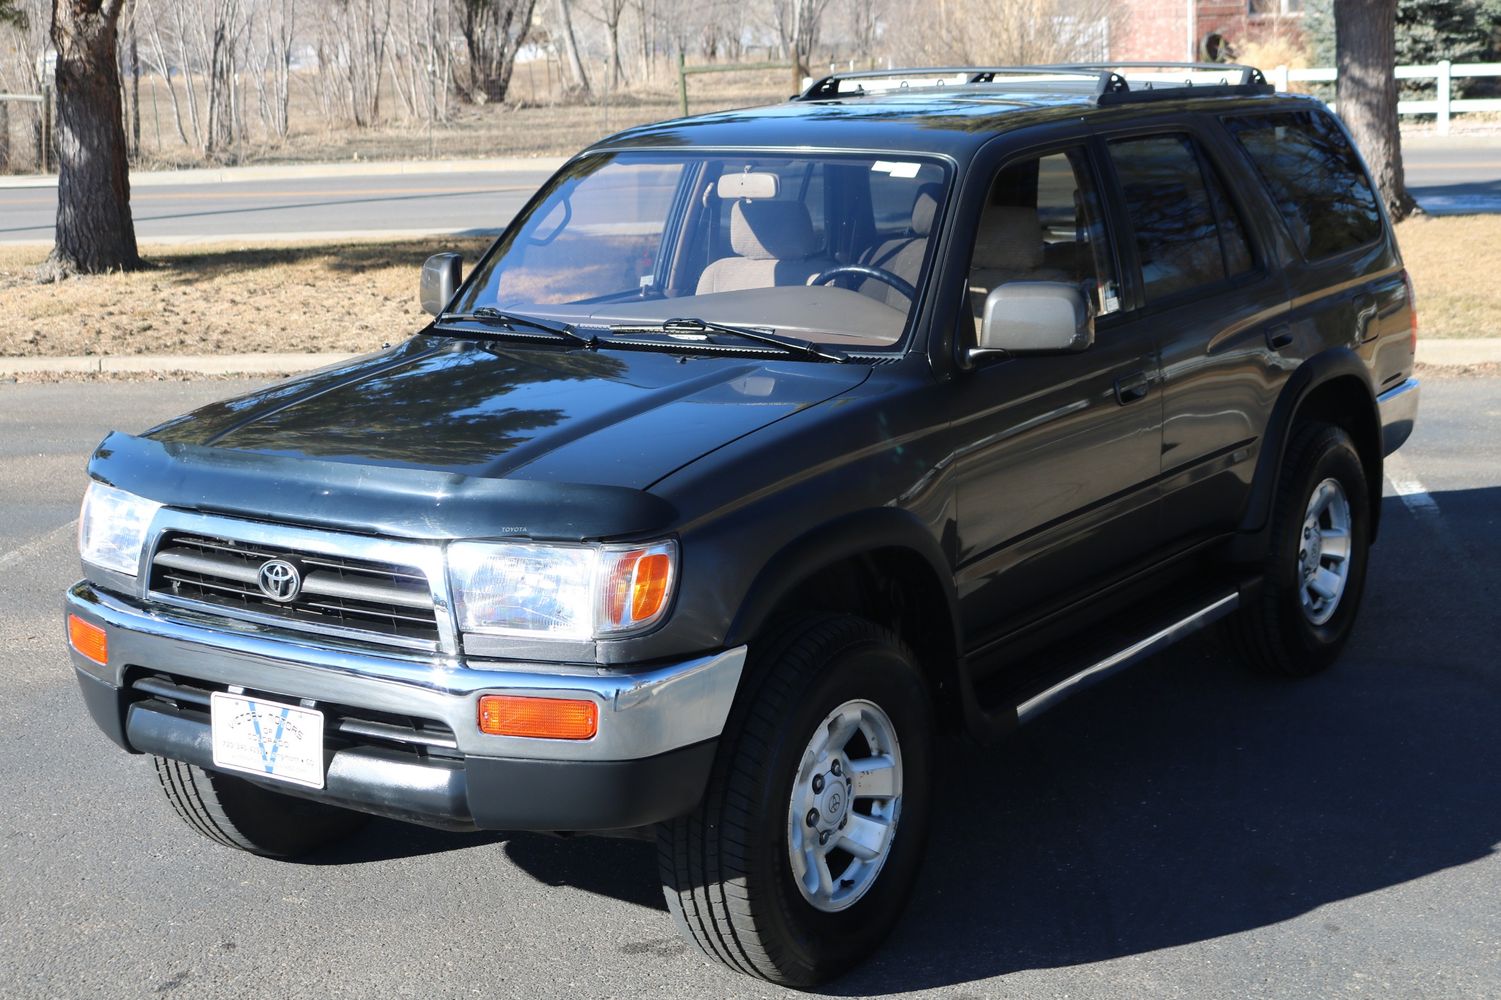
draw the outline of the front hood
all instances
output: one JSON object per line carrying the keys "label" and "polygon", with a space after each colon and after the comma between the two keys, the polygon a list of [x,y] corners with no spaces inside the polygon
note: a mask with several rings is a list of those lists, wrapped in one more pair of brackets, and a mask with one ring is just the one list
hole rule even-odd
{"label": "front hood", "polygon": [[187,509],[395,536],[439,539],[512,535],[556,539],[591,539],[670,530],[677,517],[671,505],[649,492],[650,485],[705,453],[857,386],[870,374],[868,367],[696,357],[685,362],[666,354],[509,347],[420,337],[401,347],[203,408],[137,437],[114,433],[98,447],[89,466],[92,477],[169,505]]}
{"label": "front hood", "polygon": [[360,465],[411,468],[472,477],[644,488],[711,450],[859,385],[869,373],[868,367],[724,358],[681,358],[663,353],[571,350],[420,337],[404,348],[206,407],[147,433],[153,440]]}

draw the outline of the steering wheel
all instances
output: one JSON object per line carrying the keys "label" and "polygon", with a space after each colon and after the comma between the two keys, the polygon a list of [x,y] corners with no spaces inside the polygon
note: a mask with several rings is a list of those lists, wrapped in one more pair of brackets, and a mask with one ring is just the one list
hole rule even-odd
{"label": "steering wheel", "polygon": [[887,285],[915,303],[916,291],[913,285],[894,273],[878,267],[856,264],[846,264],[827,269],[809,279],[809,285],[822,285],[838,277],[850,275],[873,279]]}

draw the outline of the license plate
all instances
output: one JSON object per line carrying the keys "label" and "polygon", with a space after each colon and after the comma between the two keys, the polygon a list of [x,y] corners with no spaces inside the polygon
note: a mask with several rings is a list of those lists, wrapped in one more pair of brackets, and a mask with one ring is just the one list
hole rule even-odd
{"label": "license plate", "polygon": [[213,760],[216,767],[320,789],[324,787],[323,714],[315,710],[215,691],[211,697],[211,725]]}

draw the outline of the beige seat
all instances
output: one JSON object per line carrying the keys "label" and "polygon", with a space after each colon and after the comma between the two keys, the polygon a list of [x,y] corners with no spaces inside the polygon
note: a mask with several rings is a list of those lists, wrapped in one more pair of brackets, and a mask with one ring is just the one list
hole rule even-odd
{"label": "beige seat", "polygon": [[991,290],[1009,281],[1026,280],[1069,280],[1068,272],[1044,268],[1044,247],[1038,211],[1035,206],[992,205],[987,207],[981,221],[971,262],[970,281],[971,300],[977,326],[984,310],[985,298]]}
{"label": "beige seat", "polygon": [[[942,186],[937,184],[928,184],[919,189],[912,209],[909,233],[906,237],[886,241],[863,255],[860,263],[889,271],[915,286],[924,260]],[[861,293],[879,300],[895,308],[906,309],[910,305],[906,296],[889,285],[874,279],[867,279],[857,288]]]}
{"label": "beige seat", "polygon": [[803,284],[812,276],[836,265],[832,259],[812,256],[818,251],[818,243],[807,207],[798,201],[742,200],[734,203],[731,210],[730,243],[735,255],[714,261],[701,274],[696,291],[700,294]]}

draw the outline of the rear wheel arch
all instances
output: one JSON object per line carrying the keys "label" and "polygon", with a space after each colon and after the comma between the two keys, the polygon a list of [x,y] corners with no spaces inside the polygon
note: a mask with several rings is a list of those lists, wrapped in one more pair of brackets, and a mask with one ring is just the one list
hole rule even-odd
{"label": "rear wheel arch", "polygon": [[1379,524],[1383,466],[1380,417],[1368,370],[1358,355],[1347,349],[1336,349],[1317,355],[1300,366],[1284,387],[1272,411],[1258,461],[1250,498],[1241,525],[1241,538],[1236,551],[1237,558],[1258,558],[1274,497],[1285,465],[1287,448],[1298,424],[1312,420],[1329,423],[1344,428],[1354,441],[1365,471],[1371,506],[1371,538],[1374,542]]}

